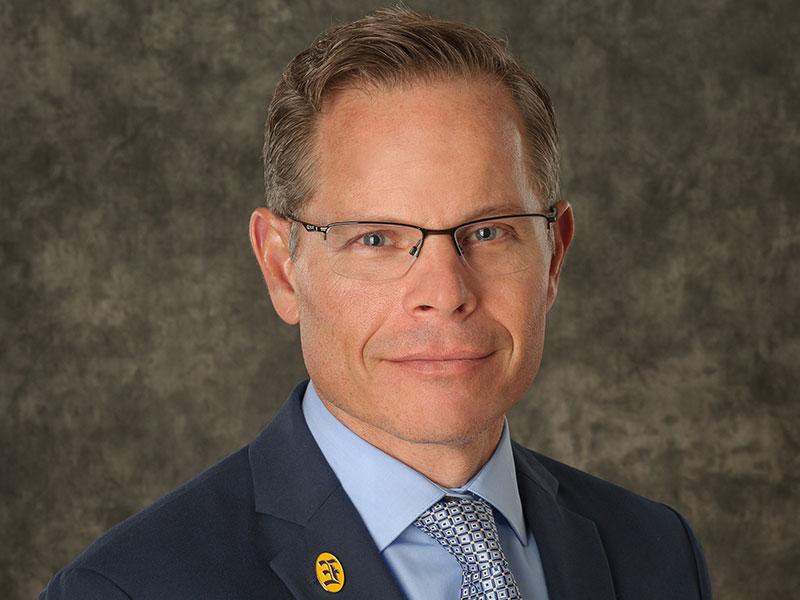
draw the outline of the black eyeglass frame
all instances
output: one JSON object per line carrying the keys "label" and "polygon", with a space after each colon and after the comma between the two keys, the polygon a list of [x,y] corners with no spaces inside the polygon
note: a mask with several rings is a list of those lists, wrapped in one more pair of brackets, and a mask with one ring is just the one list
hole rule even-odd
{"label": "black eyeglass frame", "polygon": [[540,217],[546,219],[546,226],[549,232],[551,225],[557,221],[560,216],[555,205],[546,213],[530,213],[508,214],[481,218],[465,222],[450,228],[442,229],[432,229],[406,223],[386,221],[361,221],[355,220],[334,222],[324,225],[318,225],[306,222],[289,215],[285,218],[301,225],[309,232],[323,233],[323,240],[327,240],[327,233],[330,228],[337,225],[389,225],[413,228],[421,232],[422,236],[418,244],[412,247],[409,252],[413,256],[418,256],[428,235],[450,235],[459,258],[463,256],[455,235],[456,231],[466,226],[502,219],[518,217]]}

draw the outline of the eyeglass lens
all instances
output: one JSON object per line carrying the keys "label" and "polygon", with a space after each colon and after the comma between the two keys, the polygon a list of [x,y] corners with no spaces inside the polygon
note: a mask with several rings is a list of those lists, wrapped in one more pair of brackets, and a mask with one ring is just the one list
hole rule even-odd
{"label": "eyeglass lens", "polygon": [[[348,223],[331,225],[326,232],[326,242],[333,272],[349,278],[374,281],[398,278],[405,274],[422,250],[423,234],[415,227],[400,225]],[[536,258],[537,236],[536,217],[510,217],[489,221],[484,221],[460,227],[455,233],[456,242],[464,260],[471,269],[483,275],[497,275],[508,274],[529,268]]]}

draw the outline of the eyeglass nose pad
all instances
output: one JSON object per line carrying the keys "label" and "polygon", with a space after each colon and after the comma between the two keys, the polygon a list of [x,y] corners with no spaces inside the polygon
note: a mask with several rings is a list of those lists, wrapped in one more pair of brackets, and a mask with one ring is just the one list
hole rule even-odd
{"label": "eyeglass nose pad", "polygon": [[[418,257],[422,246],[424,242],[424,237],[416,244],[409,249],[409,254],[414,257]],[[461,258],[463,258],[463,252],[455,237],[452,238],[457,255]]]}

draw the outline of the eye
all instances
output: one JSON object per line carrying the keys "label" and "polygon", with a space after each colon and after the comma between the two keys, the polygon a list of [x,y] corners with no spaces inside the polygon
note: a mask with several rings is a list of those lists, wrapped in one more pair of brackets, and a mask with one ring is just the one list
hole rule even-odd
{"label": "eye", "polygon": [[491,226],[482,226],[474,231],[474,238],[478,241],[490,241],[495,239],[498,235],[498,231],[497,227]]}
{"label": "eye", "polygon": [[458,235],[459,244],[463,247],[471,246],[476,248],[484,246],[493,247],[504,244],[516,239],[516,235],[514,230],[508,223],[499,221],[487,221],[474,224],[467,227],[460,231]]}
{"label": "eye", "polygon": [[371,232],[361,236],[359,242],[368,247],[381,247],[385,245],[387,241],[386,237],[384,234],[377,232]]}

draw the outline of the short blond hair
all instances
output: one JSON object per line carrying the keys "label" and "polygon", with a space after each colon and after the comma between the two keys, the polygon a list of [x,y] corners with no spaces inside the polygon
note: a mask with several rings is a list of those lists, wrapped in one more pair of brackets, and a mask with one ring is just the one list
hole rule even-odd
{"label": "short blond hair", "polygon": [[427,16],[403,7],[378,10],[359,20],[331,28],[292,60],[284,70],[270,103],[266,120],[263,152],[265,199],[268,209],[281,216],[300,216],[304,203],[314,192],[314,139],[315,127],[324,101],[332,92],[352,86],[377,86],[390,87],[419,80],[428,81],[450,77],[487,77],[499,81],[509,90],[523,118],[531,182],[535,193],[547,207],[557,200],[559,185],[558,137],[553,107],[547,92],[535,77],[520,66],[503,41],[474,27]]}

